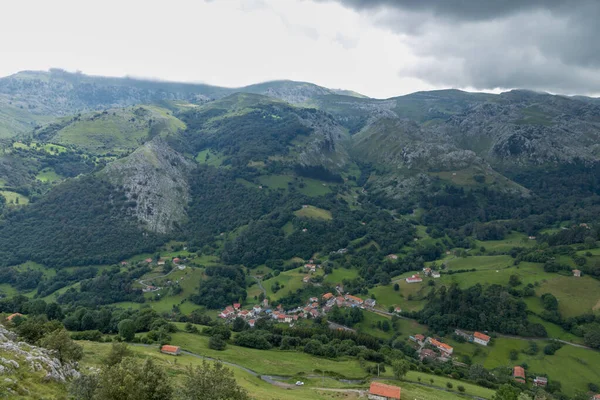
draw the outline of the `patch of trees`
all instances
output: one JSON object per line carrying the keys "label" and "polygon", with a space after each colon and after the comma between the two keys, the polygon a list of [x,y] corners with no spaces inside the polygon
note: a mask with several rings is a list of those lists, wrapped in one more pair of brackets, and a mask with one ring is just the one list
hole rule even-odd
{"label": "patch of trees", "polygon": [[123,193],[110,184],[95,177],[84,177],[65,182],[55,187],[41,200],[8,214],[4,222],[0,225],[0,265],[13,265],[32,260],[51,267],[115,263],[131,255],[152,251],[164,240],[158,235],[142,230],[134,217],[128,214],[129,202]]}
{"label": "patch of trees", "polygon": [[456,327],[471,330],[486,330],[515,335],[528,336],[546,337],[547,333],[543,325],[530,323],[527,319],[526,305],[522,300],[516,299],[508,293],[507,289],[499,285],[491,285],[485,288],[479,284],[464,290],[453,284],[449,287],[443,286],[434,291],[424,309],[413,316],[420,322],[426,324],[435,332],[450,332]]}
{"label": "patch of trees", "polygon": [[242,302],[247,298],[247,293],[245,289],[246,280],[244,272],[240,267],[226,266],[217,266],[213,267],[208,267],[206,272],[209,278],[201,281],[198,293],[191,296],[191,300],[196,304],[203,305],[211,309],[218,309],[237,302]]}
{"label": "patch of trees", "polygon": [[359,308],[355,307],[351,308],[341,308],[334,306],[328,314],[327,317],[330,321],[343,325],[351,327],[353,325],[363,321],[364,319],[363,311]]}
{"label": "patch of trees", "polygon": [[117,265],[113,267],[105,270],[99,276],[89,279],[81,281],[79,289],[71,288],[57,297],[57,301],[62,304],[73,304],[87,307],[91,307],[125,301],[129,301],[141,303],[145,301],[141,289],[135,289],[132,285],[135,280],[151,270],[148,266],[139,266],[126,271],[121,271]]}

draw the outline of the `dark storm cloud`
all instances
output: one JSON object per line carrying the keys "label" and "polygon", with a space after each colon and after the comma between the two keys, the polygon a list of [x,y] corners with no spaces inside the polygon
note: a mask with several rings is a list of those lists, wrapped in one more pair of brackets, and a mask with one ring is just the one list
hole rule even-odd
{"label": "dark storm cloud", "polygon": [[404,35],[412,49],[421,58],[417,65],[399,66],[400,74],[419,78],[436,85],[463,87],[470,86],[481,89],[520,87],[568,93],[600,93],[600,0],[574,0],[570,1],[554,0],[506,0],[430,0],[319,0],[324,1],[334,1],[360,12],[382,27]]}

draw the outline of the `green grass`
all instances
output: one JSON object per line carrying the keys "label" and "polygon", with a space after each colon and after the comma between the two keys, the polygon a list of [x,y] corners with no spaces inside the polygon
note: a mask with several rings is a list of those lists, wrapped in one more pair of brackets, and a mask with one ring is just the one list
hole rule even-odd
{"label": "green grass", "polygon": [[567,341],[572,343],[583,344],[583,339],[572,334],[566,331],[560,326],[544,320],[539,317],[531,314],[528,316],[528,320],[533,323],[539,323],[543,325],[548,333],[548,337],[562,340]]}
{"label": "green grass", "polygon": [[[554,278],[557,274],[545,273],[541,264],[523,262],[516,266],[505,267],[501,269],[495,269],[493,264],[483,266],[479,264],[467,264],[473,266],[467,267],[468,266],[456,267],[457,269],[466,268],[475,268],[478,266],[484,268],[473,272],[469,272],[450,275],[442,273],[442,277],[435,281],[447,285],[454,283],[458,284],[462,288],[466,288],[478,284],[494,284],[507,285],[511,275],[517,275],[521,280],[523,285],[532,284]],[[498,268],[504,264],[498,263]]]}
{"label": "green grass", "polygon": [[6,199],[6,203],[11,206],[23,205],[27,205],[29,203],[29,199],[25,196],[19,193],[8,191],[2,190],[4,191],[0,191],[0,195],[1,195]]}
{"label": "green grass", "polygon": [[271,189],[279,189],[288,190],[288,183],[292,182],[292,177],[287,175],[266,175],[258,177],[260,184],[267,187]]}
{"label": "green grass", "polygon": [[217,351],[208,348],[208,337],[180,332],[173,334],[171,344],[178,345],[187,350],[199,354],[217,358],[244,366],[264,375],[276,375],[293,376],[299,374],[312,374],[317,370],[336,373],[347,378],[359,379],[365,377],[365,373],[357,360],[331,360],[293,351],[266,350],[260,350],[228,345],[225,351]]}
{"label": "green grass", "polygon": [[329,185],[332,185],[329,183],[325,183],[325,182],[308,178],[303,178],[302,181],[304,183],[304,187],[298,187],[298,191],[303,194],[311,197],[315,197],[325,195],[331,192]]}
{"label": "green grass", "polygon": [[600,312],[600,281],[587,276],[578,278],[570,276],[563,276],[556,274],[552,274],[552,276],[539,286],[536,290],[536,294],[540,296],[545,293],[550,293],[557,297],[559,304],[559,310],[563,317],[567,318],[593,311]]}
{"label": "green grass", "polygon": [[[465,387],[465,393],[469,395],[489,399],[494,395],[495,391],[490,389],[442,376],[437,376],[415,371],[409,371],[404,379],[413,382],[419,382],[418,378],[421,378],[421,382],[430,384],[442,388],[447,388],[447,383],[451,383],[453,387],[452,391],[456,392],[455,396],[459,393],[457,388],[460,384]],[[430,383],[430,379],[434,379],[434,383]]]}
{"label": "green grass", "polygon": [[355,269],[335,268],[332,272],[325,277],[324,282],[329,283],[334,283],[332,284],[341,283],[345,279],[350,280],[354,279],[358,277],[358,271]]}
{"label": "green grass", "polygon": [[200,164],[204,164],[213,166],[217,167],[221,166],[226,159],[226,157],[218,152],[214,152],[210,149],[205,149],[197,154],[195,160]]}
{"label": "green grass", "polygon": [[488,270],[500,270],[513,265],[513,259],[507,255],[499,255],[497,256],[474,256],[462,258],[463,257],[455,257],[444,261],[444,262],[449,270],[467,269]]}
{"label": "green grass", "polygon": [[120,109],[112,109],[105,113],[96,112],[82,116],[77,120],[73,120],[67,125],[56,133],[52,140],[62,145],[73,145],[94,154],[119,153],[130,151],[136,148],[144,141],[155,135],[171,133],[185,128],[185,124],[171,115],[166,110],[153,106],[137,106]]}
{"label": "green grass", "polygon": [[[275,301],[291,292],[295,292],[297,289],[301,288],[304,284],[302,280],[304,276],[308,275],[306,271],[298,272],[299,268],[282,272],[277,276],[261,282],[271,300]],[[276,282],[278,282],[285,287],[279,290],[274,294],[271,287]]]}
{"label": "green grass", "polygon": [[[491,369],[504,366],[509,367],[526,363],[529,367],[527,373],[528,377],[538,374],[547,373],[550,380],[558,380],[562,383],[563,392],[572,395],[577,391],[586,391],[588,382],[600,382],[600,370],[594,366],[600,365],[600,352],[565,345],[552,356],[543,354],[544,341],[538,341],[539,353],[533,357],[520,352],[528,347],[528,341],[504,338],[498,338],[494,340],[494,345],[483,349],[484,366]],[[511,349],[519,351],[519,357],[518,361],[511,361],[508,356]]]}
{"label": "green grass", "polygon": [[299,217],[326,220],[330,220],[333,218],[331,212],[327,210],[316,207],[309,205],[298,210],[293,213]]}
{"label": "green grass", "polygon": [[[306,387],[289,390],[269,384],[241,369],[233,366],[227,366],[234,374],[237,383],[246,389],[253,398],[263,400],[291,400],[295,399],[306,400],[314,399],[321,400],[339,398],[338,394],[319,391]],[[136,358],[144,359],[150,357],[159,365],[166,369],[169,376],[175,386],[181,385],[185,368],[202,364],[202,359],[185,354],[175,357],[158,353],[158,347],[129,346]],[[109,354],[111,344],[87,342],[81,341],[84,348],[84,357],[81,363],[84,367],[91,367],[98,368],[102,366],[102,360]],[[212,357],[223,359],[217,354]]]}
{"label": "green grass", "polygon": [[28,144],[20,142],[14,142],[13,145],[14,148],[47,152],[49,154],[54,155],[66,152],[69,150],[65,147],[57,144],[49,143],[44,143],[32,142]]}
{"label": "green grass", "polygon": [[294,232],[295,229],[293,223],[290,221],[288,221],[282,228],[282,230],[284,234],[286,237],[290,235]]}
{"label": "green grass", "polygon": [[37,174],[36,179],[42,182],[55,182],[63,179],[63,177],[55,172],[54,169],[50,168],[45,168]]}
{"label": "green grass", "polygon": [[486,251],[503,252],[511,251],[510,250],[515,247],[531,247],[536,244],[536,240],[529,240],[527,235],[517,232],[513,232],[505,236],[504,240],[488,241],[482,241],[476,240],[475,243],[478,248],[484,246]]}

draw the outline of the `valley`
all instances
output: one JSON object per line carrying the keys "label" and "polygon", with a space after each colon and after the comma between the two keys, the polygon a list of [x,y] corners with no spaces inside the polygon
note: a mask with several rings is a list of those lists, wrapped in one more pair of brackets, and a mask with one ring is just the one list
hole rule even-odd
{"label": "valley", "polygon": [[[21,73],[0,80],[0,128],[0,322],[32,344],[39,344],[56,329],[64,329],[82,349],[80,372],[86,375],[101,368],[114,343],[128,342],[134,360],[153,359],[177,385],[184,385],[187,365],[200,365],[203,357],[225,361],[239,384],[255,399],[355,399],[378,379],[402,387],[404,399],[490,399],[506,384],[533,395],[543,393],[555,399],[583,399],[600,386],[600,192],[599,125],[600,106],[582,99],[516,90],[495,95],[452,90],[425,92],[380,100],[292,81],[269,82],[237,89],[87,76],[54,71]],[[8,123],[9,101],[27,106],[18,120]],[[184,353],[175,358],[157,351],[164,344],[179,346]],[[526,370],[526,383],[517,383],[512,376],[515,365]],[[491,340],[483,346],[468,338],[480,331]],[[534,386],[535,377],[547,378],[547,387]],[[52,389],[67,396],[67,384]],[[452,347],[446,355],[435,342]],[[39,378],[21,374],[25,383]],[[14,321],[5,319],[14,313],[23,314]],[[100,94],[88,95],[88,84]]]}

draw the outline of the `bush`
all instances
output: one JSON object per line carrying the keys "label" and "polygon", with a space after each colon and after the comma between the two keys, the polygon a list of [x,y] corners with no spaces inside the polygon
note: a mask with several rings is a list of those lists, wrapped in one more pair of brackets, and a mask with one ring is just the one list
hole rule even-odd
{"label": "bush", "polygon": [[464,393],[465,391],[465,387],[461,385],[460,385],[456,388],[460,391],[458,392]]}
{"label": "bush", "polygon": [[446,385],[447,388],[451,389],[453,388],[453,384],[451,382],[447,382]]}
{"label": "bush", "polygon": [[226,343],[221,336],[221,335],[216,334],[218,335],[211,336],[208,343],[209,348],[215,350],[221,351],[226,349]]}

